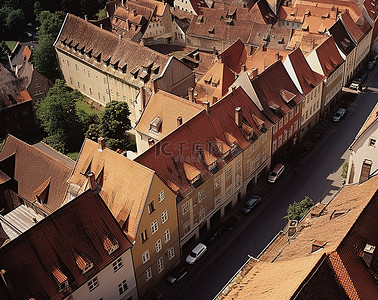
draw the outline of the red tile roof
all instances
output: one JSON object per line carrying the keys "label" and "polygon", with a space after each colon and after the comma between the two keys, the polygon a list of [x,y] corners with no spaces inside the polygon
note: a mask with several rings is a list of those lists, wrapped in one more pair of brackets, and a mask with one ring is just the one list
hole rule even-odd
{"label": "red tile roof", "polygon": [[27,46],[25,46],[22,52],[22,55],[25,60],[28,61],[30,60],[31,52],[30,48]]}
{"label": "red tile roof", "polygon": [[221,62],[223,63],[229,68],[233,71],[238,74],[241,70],[241,67],[245,62],[247,58],[247,51],[245,46],[243,42],[239,39],[238,38],[235,42],[221,53],[219,55],[220,59],[221,57]]}
{"label": "red tile roof", "polygon": [[314,87],[315,87],[326,77],[312,70],[305,58],[300,48],[297,48],[286,57],[290,62],[293,68],[302,90],[305,95],[312,91]]}
{"label": "red tile roof", "polygon": [[[58,285],[68,279],[69,292],[74,291],[90,279],[82,274],[81,261],[78,265],[78,253],[87,258],[94,264],[95,268],[88,271],[92,276],[106,267],[117,257],[132,246],[131,245],[99,195],[95,195],[92,191],[88,191],[72,201],[38,223],[21,235],[4,246],[0,250],[0,268],[5,271],[4,277],[13,296],[18,299],[29,299],[33,297],[37,299],[62,299],[68,294],[58,293]],[[119,249],[109,255],[103,245],[103,239],[107,236],[112,236],[118,243]],[[5,293],[6,287],[2,285],[0,295]]]}
{"label": "red tile roof", "polygon": [[345,55],[349,55],[354,49],[355,48],[355,44],[352,40],[350,36],[345,28],[341,19],[339,19],[334,23],[330,29],[329,27],[329,31],[332,35],[338,47]]}
{"label": "red tile roof", "polygon": [[316,48],[316,52],[321,66],[323,71],[324,75],[328,77],[331,73],[337,69],[344,61],[344,60],[339,53],[334,40],[332,36],[329,38]]}
{"label": "red tile roof", "polygon": [[193,172],[188,173],[189,169],[187,165],[191,166],[190,170],[199,170],[201,178],[199,182],[205,181],[213,175],[204,162],[202,151],[207,151],[217,158],[218,167],[223,167],[226,163],[227,159],[223,161],[222,153],[225,148],[230,146],[230,138],[229,134],[235,138],[237,146],[241,149],[246,149],[251,143],[241,129],[235,124],[235,107],[242,107],[242,123],[247,125],[257,137],[263,134],[259,129],[260,120],[257,125],[254,116],[263,121],[265,128],[269,128],[273,125],[267,118],[255,105],[247,95],[242,88],[238,88],[216,103],[210,109],[210,113],[203,111],[198,114],[190,120],[167,136],[162,140],[136,158],[135,161],[155,171],[160,178],[175,192],[178,192],[183,198],[194,189],[187,175],[192,179]]}
{"label": "red tile roof", "polygon": [[25,199],[31,202],[36,201],[36,196],[41,194],[46,188],[48,183],[48,193],[45,205],[51,211],[58,209],[63,202],[66,191],[68,186],[67,181],[71,173],[72,168],[42,151],[10,135],[9,134],[0,151],[0,161],[9,166],[14,173],[6,175],[13,177],[18,183],[18,194]]}
{"label": "red tile roof", "polygon": [[360,42],[364,36],[364,34],[356,24],[351,17],[348,11],[346,11],[342,13],[340,17],[344,25],[353,39],[356,43]]}
{"label": "red tile roof", "polygon": [[[282,117],[278,115],[269,107],[279,107],[283,114],[287,114],[292,108],[294,106],[302,101],[303,97],[298,90],[285,69],[281,60],[277,60],[277,61],[256,77],[252,79],[252,84],[259,99],[263,106],[265,111],[275,123]],[[292,99],[292,104],[289,105],[286,101],[284,101],[281,94],[284,90],[294,95]]]}

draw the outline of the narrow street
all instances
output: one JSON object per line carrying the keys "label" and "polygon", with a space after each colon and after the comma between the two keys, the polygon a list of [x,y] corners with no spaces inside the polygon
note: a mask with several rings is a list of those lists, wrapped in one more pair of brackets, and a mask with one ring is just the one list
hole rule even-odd
{"label": "narrow street", "polygon": [[366,119],[378,100],[378,83],[377,78],[378,66],[370,73],[365,85],[369,87],[368,92],[360,94],[348,108],[345,117],[338,123],[333,123],[329,120],[326,120],[327,129],[324,135],[314,146],[298,167],[296,177],[289,167],[279,181],[273,185],[268,195],[263,195],[263,201],[251,215],[242,217],[234,229],[210,247],[204,257],[196,264],[190,268],[188,273],[176,286],[170,286],[164,282],[157,288],[164,293],[163,299],[178,299],[182,300],[191,299],[213,299],[228,281],[246,261],[249,255],[256,257],[279,231],[283,228],[286,223],[282,218],[286,213],[287,206],[294,201],[300,201],[307,195],[315,201],[329,202],[342,184],[341,171],[341,164],[349,157],[348,148]]}

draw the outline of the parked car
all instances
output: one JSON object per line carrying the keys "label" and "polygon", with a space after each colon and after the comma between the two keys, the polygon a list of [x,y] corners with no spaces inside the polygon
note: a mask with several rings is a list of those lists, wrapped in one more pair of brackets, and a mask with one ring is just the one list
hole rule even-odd
{"label": "parked car", "polygon": [[232,230],[236,224],[239,220],[238,218],[232,215],[233,216],[231,216],[227,219],[223,225],[223,227],[227,230]]}
{"label": "parked car", "polygon": [[225,231],[226,231],[224,227],[219,227],[213,231],[210,235],[208,240],[208,244],[210,244],[210,245],[217,241],[218,239],[224,235]]}
{"label": "parked car", "polygon": [[360,91],[361,89],[361,88],[360,84],[356,82],[352,82],[349,87],[350,89]]}
{"label": "parked car", "polygon": [[27,23],[27,26],[32,27],[33,27],[33,24],[31,23]]}
{"label": "parked car", "polygon": [[28,37],[32,37],[33,36],[30,32],[26,32],[26,34]]}
{"label": "parked car", "polygon": [[282,174],[285,168],[283,164],[277,164],[270,173],[268,178],[268,182],[273,183],[275,183]]}
{"label": "parked car", "polygon": [[186,258],[186,262],[189,264],[193,264],[207,251],[207,247],[204,244],[200,243],[199,243],[191,252]]}
{"label": "parked car", "polygon": [[175,266],[169,274],[167,278],[167,281],[171,284],[173,284],[177,282],[183,278],[187,273],[188,272],[188,268],[186,264],[182,262],[179,263],[179,264]]}
{"label": "parked car", "polygon": [[257,195],[253,195],[246,201],[242,209],[243,213],[248,214],[253,210],[253,209],[262,199],[261,197]]}
{"label": "parked car", "polygon": [[363,75],[362,73],[360,77],[359,77],[361,81],[362,84],[365,80],[366,80],[368,75],[366,74],[368,73],[363,73]]}
{"label": "parked car", "polygon": [[366,70],[370,71],[374,68],[375,64],[375,61],[369,61],[366,66]]}
{"label": "parked car", "polygon": [[339,122],[346,112],[346,109],[344,108],[339,108],[333,116],[332,120],[334,121],[332,122]]}

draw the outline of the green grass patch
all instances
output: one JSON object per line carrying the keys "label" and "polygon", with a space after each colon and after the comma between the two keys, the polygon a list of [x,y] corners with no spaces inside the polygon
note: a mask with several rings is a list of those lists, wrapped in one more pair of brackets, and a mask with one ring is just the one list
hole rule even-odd
{"label": "green grass patch", "polygon": [[100,119],[104,111],[102,111],[98,110],[92,107],[86,102],[83,100],[76,102],[76,108],[77,110],[81,110],[85,112],[89,115],[97,115]]}
{"label": "green grass patch", "polygon": [[72,153],[67,153],[66,155],[73,160],[76,161],[79,155],[79,152],[70,152]]}
{"label": "green grass patch", "polygon": [[12,51],[15,46],[17,42],[18,41],[5,41],[6,45],[8,46],[11,51]]}

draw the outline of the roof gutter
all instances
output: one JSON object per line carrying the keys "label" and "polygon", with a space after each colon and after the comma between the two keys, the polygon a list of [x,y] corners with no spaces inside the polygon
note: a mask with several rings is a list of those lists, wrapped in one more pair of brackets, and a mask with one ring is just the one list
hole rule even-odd
{"label": "roof gutter", "polygon": [[58,41],[64,26],[68,17],[69,13],[67,13],[64,20],[59,32],[53,45],[55,48],[55,46]]}

